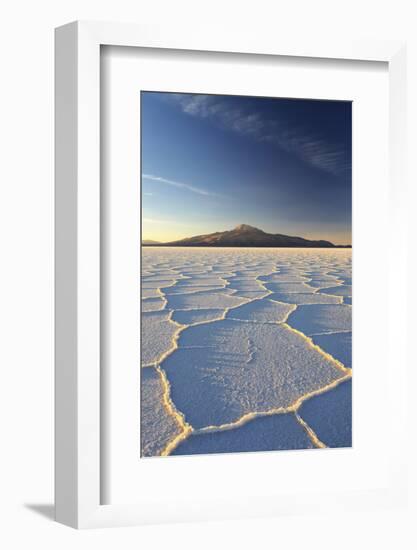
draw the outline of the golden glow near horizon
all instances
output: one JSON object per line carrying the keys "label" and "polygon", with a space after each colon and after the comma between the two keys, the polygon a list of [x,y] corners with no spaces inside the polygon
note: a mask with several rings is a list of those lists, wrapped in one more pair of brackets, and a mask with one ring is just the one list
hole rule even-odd
{"label": "golden glow near horizon", "polygon": [[161,242],[169,242],[186,238],[194,235],[203,234],[204,232],[193,233],[193,231],[199,231],[199,228],[194,225],[180,222],[181,221],[176,222],[146,218],[142,218],[142,240],[151,240]]}
{"label": "golden glow near horizon", "polygon": [[[213,233],[219,231],[225,231],[233,229],[238,223],[225,225],[219,223],[218,227],[214,228],[212,224],[190,224],[186,222],[151,219],[143,217],[142,220],[142,241],[150,240],[165,243],[201,235]],[[281,233],[287,235],[300,237],[311,240],[325,240],[337,245],[348,245],[352,244],[352,237],[351,232],[345,231],[316,231],[307,232],[305,231],[268,230],[256,225],[260,229],[268,233]]]}

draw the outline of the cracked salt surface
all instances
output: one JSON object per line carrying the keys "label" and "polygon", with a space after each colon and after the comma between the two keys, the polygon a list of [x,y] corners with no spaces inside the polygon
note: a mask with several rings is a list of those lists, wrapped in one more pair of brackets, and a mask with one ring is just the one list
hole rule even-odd
{"label": "cracked salt surface", "polygon": [[285,293],[312,293],[317,291],[306,283],[286,282],[270,282],[265,284],[266,288],[270,291],[280,293],[280,292]]}
{"label": "cracked salt surface", "polygon": [[351,250],[323,249],[260,249],[156,248],[146,247],[142,253],[142,323],[141,332],[142,366],[141,444],[143,456],[308,448],[328,446],[345,446],[349,443],[351,420],[348,406],[350,387],[346,382],[351,377],[351,309],[347,287],[351,281]]}
{"label": "cracked salt surface", "polygon": [[151,364],[156,364],[162,357],[172,346],[172,337],[178,332],[179,327],[169,319],[169,312],[162,310],[163,311],[142,312],[141,327],[142,349],[142,364],[146,365]]}
{"label": "cracked salt surface", "polygon": [[141,293],[142,298],[148,298],[155,297],[155,298],[160,296],[160,292],[158,288],[142,288]]}
{"label": "cracked salt surface", "polygon": [[185,325],[191,325],[199,323],[204,323],[210,321],[221,319],[224,315],[226,311],[225,309],[198,309],[196,310],[177,310],[173,312],[172,316],[172,320],[180,324]]}
{"label": "cracked salt surface", "polygon": [[328,359],[311,346],[302,336],[279,324],[244,323],[229,319],[188,328],[181,334],[178,348],[164,361],[163,366],[171,386],[171,399],[184,414],[187,421],[196,428],[235,422],[245,414],[290,407],[303,395],[314,391],[342,377],[343,373]]}
{"label": "cracked salt surface", "polygon": [[317,334],[326,332],[347,331],[351,331],[352,320],[351,319],[351,306],[343,304],[335,305],[327,304],[300,305],[291,315],[288,321],[291,326],[307,335]]}
{"label": "cracked salt surface", "polygon": [[175,455],[184,455],[208,453],[227,453],[236,452],[305,449],[315,448],[313,444],[293,413],[266,416],[255,419],[237,428],[230,430],[196,434],[183,441],[171,454]]}
{"label": "cracked salt surface", "polygon": [[181,433],[181,427],[175,418],[169,413],[164,404],[164,395],[165,389],[160,375],[155,368],[147,368],[142,370],[141,379],[141,398],[142,406],[141,429],[142,451],[143,456],[153,456],[161,454],[170,441]]}
{"label": "cracked salt surface", "polygon": [[212,309],[236,307],[247,301],[245,298],[231,295],[229,289],[213,289],[193,293],[169,295],[166,296],[167,302],[167,308],[174,310],[181,309],[188,310],[193,309],[208,308]]}
{"label": "cracked salt surface", "polygon": [[308,281],[308,285],[311,287],[319,289],[321,288],[325,288],[330,286],[342,284],[340,279],[333,278],[329,279],[317,278],[313,278]]}
{"label": "cracked salt surface", "polygon": [[341,297],[315,293],[273,293],[269,295],[269,299],[281,302],[298,305],[315,304],[341,304]]}
{"label": "cracked salt surface", "polygon": [[277,303],[269,300],[256,300],[246,304],[235,308],[227,313],[227,318],[248,321],[263,323],[276,323],[285,321],[294,308],[290,305],[281,303]]}
{"label": "cracked salt surface", "polygon": [[156,280],[144,279],[142,282],[142,289],[157,289],[167,287],[174,285],[176,281],[173,279]]}
{"label": "cracked salt surface", "polygon": [[328,288],[328,287],[321,288],[318,292],[321,293],[329,294],[337,296],[342,296],[351,297],[352,295],[352,287],[349,285],[341,285],[333,287]]}
{"label": "cracked salt surface", "polygon": [[207,286],[198,285],[194,286],[190,284],[186,285],[178,285],[178,284],[171,287],[165,288],[161,288],[161,290],[165,295],[167,297],[176,295],[191,294],[207,291],[221,290],[225,290],[227,294],[231,294],[230,290],[225,288],[225,284],[222,284]]}
{"label": "cracked salt surface", "polygon": [[143,299],[142,302],[142,312],[156,311],[164,309],[165,304],[165,300],[161,297],[150,297],[152,298]]}
{"label": "cracked salt surface", "polygon": [[301,283],[309,281],[308,277],[300,275],[289,274],[281,273],[274,273],[267,276],[260,277],[259,280],[263,283],[279,282],[282,283]]}
{"label": "cracked salt surface", "polygon": [[328,447],[352,447],[352,386],[351,379],[340,384],[331,391],[311,398],[303,403],[298,412],[301,418],[308,423],[320,440]]}
{"label": "cracked salt surface", "polygon": [[333,333],[314,335],[312,338],[313,342],[318,345],[324,350],[341,362],[345,367],[352,368],[352,332],[335,332]]}

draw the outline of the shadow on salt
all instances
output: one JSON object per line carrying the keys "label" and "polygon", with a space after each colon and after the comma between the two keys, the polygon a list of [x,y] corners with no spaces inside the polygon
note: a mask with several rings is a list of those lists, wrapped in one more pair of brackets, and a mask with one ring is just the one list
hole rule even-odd
{"label": "shadow on salt", "polygon": [[337,296],[344,296],[351,297],[352,295],[352,286],[348,285],[337,285],[339,286],[321,288],[318,292],[321,293]]}
{"label": "shadow on salt", "polygon": [[287,322],[292,327],[309,336],[316,334],[332,332],[351,331],[352,327],[352,310],[351,306],[344,304],[335,305],[329,304],[312,304],[310,305],[301,305],[290,315]]}
{"label": "shadow on salt", "polygon": [[340,304],[343,299],[340,297],[314,293],[273,293],[269,295],[269,299],[281,302],[298,305],[315,304]]}
{"label": "shadow on salt", "polygon": [[335,278],[321,279],[323,278],[313,278],[307,282],[308,285],[314,288],[324,288],[334,286],[341,284],[342,280]]}
{"label": "shadow on salt", "polygon": [[352,368],[352,332],[335,332],[331,333],[318,335],[312,337],[313,342],[319,346],[325,351],[341,362],[345,367]]}
{"label": "shadow on salt", "polygon": [[327,447],[352,447],[352,381],[348,380],[329,391],[311,398],[303,403],[298,412],[299,416],[311,427],[318,437]]}
{"label": "shadow on salt", "polygon": [[288,413],[261,417],[252,420],[243,425],[232,430],[227,430],[210,433],[194,434],[184,441],[173,451],[171,455],[185,455],[242,452],[306,449],[315,448],[304,430],[296,419],[294,414]]}

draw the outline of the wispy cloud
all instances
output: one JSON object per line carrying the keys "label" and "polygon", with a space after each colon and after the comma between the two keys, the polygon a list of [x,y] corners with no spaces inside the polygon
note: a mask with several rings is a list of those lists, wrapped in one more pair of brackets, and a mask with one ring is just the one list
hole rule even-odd
{"label": "wispy cloud", "polygon": [[160,183],[166,184],[172,186],[192,192],[198,194],[205,196],[219,196],[214,193],[187,183],[180,182],[168,179],[150,174],[142,174],[142,178]]}
{"label": "wispy cloud", "polygon": [[267,119],[263,114],[255,112],[249,108],[234,108],[227,99],[214,95],[170,94],[166,96],[185,113],[189,115],[209,120],[215,124],[226,129],[251,138],[260,142],[269,142],[283,150],[294,155],[310,165],[329,173],[336,175],[343,173],[350,167],[344,147],[340,144],[329,143],[319,135],[314,135],[301,125],[296,127],[287,125],[279,121]]}

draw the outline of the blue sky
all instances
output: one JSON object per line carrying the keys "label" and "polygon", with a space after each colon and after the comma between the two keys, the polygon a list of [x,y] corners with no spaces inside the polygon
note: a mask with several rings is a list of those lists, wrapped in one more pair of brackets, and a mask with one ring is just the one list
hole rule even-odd
{"label": "blue sky", "polygon": [[141,92],[142,172],[142,238],[165,242],[195,235],[227,230],[243,223],[253,225],[267,232],[330,240],[336,244],[351,244],[351,102],[346,102],[171,93]]}

